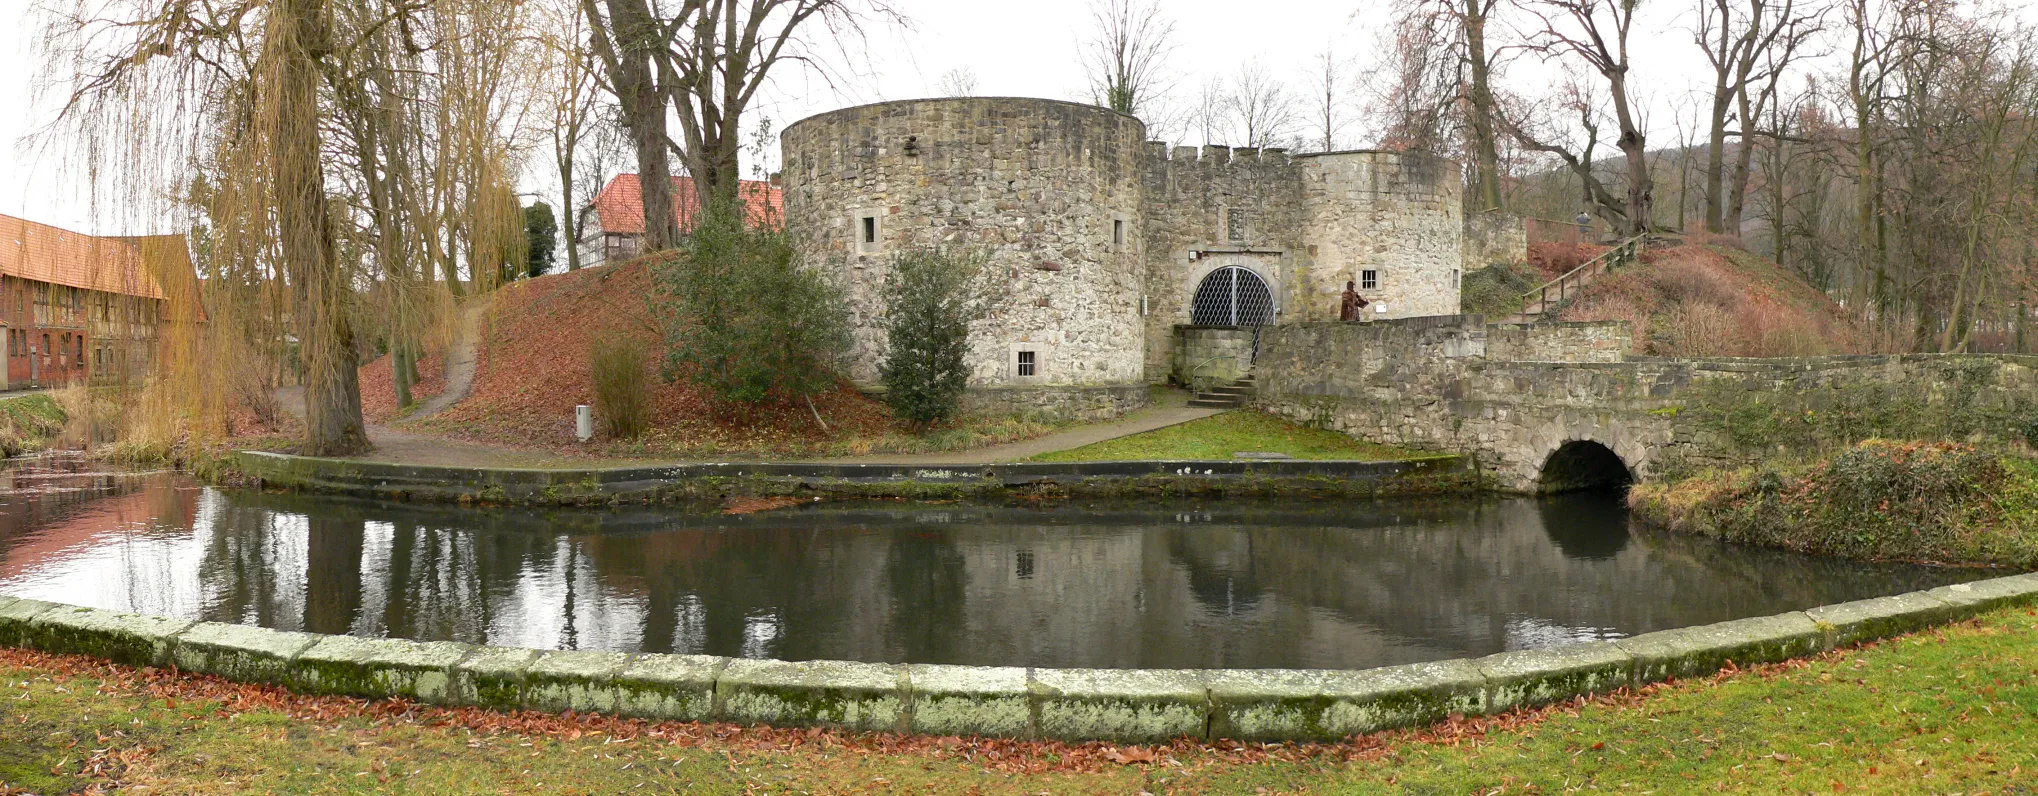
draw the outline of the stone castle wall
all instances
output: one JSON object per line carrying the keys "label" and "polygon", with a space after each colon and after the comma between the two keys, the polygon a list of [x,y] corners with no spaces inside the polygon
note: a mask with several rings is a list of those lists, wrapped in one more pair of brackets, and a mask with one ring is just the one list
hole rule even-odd
{"label": "stone castle wall", "polygon": [[1306,294],[1287,316],[1290,321],[1336,321],[1345,282],[1358,279],[1364,269],[1377,272],[1378,287],[1359,290],[1373,305],[1366,310],[1378,319],[1450,315],[1458,313],[1464,231],[1460,169],[1451,161],[1409,153],[1361,151],[1303,156],[1304,244],[1312,265],[1296,287]]}
{"label": "stone castle wall", "polygon": [[[1145,132],[1139,120],[1098,107],[1058,101],[966,98],[892,102],[833,111],[800,122],[785,130],[783,181],[788,225],[804,250],[837,278],[847,298],[854,338],[847,360],[853,380],[875,382],[883,346],[880,290],[892,256],[918,246],[982,247],[989,250],[1001,298],[974,330],[971,359],[972,387],[1092,387],[1144,383],[1143,332],[1138,310],[1146,276],[1140,259],[1142,215],[1140,184]],[[1019,351],[1032,351],[1035,373],[1020,374]],[[877,240],[864,241],[867,223]]]}
{"label": "stone castle wall", "polygon": [[1265,279],[1282,314],[1299,299],[1293,289],[1306,263],[1303,253],[1301,173],[1299,162],[1280,150],[1233,149],[1221,146],[1173,147],[1150,142],[1143,175],[1147,286],[1146,371],[1149,381],[1165,380],[1174,363],[1174,327],[1191,323],[1191,300],[1205,276],[1227,266],[1243,267]]}
{"label": "stone castle wall", "polygon": [[[846,296],[854,337],[847,359],[852,380],[874,382],[883,356],[880,290],[892,256],[922,246],[976,246],[990,250],[1002,298],[973,332],[972,389],[1037,388],[1045,395],[1087,395],[1085,389],[1163,381],[1176,366],[1174,326],[1191,323],[1191,299],[1206,276],[1227,266],[1247,269],[1268,284],[1282,322],[1336,319],[1344,283],[1374,270],[1379,285],[1361,291],[1387,319],[1456,313],[1464,236],[1458,168],[1449,161],[1386,151],[1290,156],[1280,149],[1174,148],[1146,140],[1139,120],[1092,106],[1049,100],[1002,98],[951,98],[892,102],[833,111],[794,124],[783,135],[786,220],[803,251],[838,281]],[[1067,408],[1087,416],[1103,404],[1085,399]],[[1033,356],[1035,375],[1020,374],[1021,351]],[[1010,404],[1009,395],[986,405]]]}

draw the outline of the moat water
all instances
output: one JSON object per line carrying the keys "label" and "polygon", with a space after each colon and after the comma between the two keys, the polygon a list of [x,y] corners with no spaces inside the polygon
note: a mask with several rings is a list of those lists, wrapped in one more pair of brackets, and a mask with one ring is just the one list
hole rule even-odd
{"label": "moat water", "polygon": [[741,657],[1057,667],[1234,668],[1358,668],[1477,655],[1756,616],[1976,579],[1989,573],[1831,560],[1641,531],[1614,495],[1365,502],[1085,502],[1012,506],[827,503],[737,517],[670,509],[592,510],[476,509],[210,488],[175,473],[122,473],[75,460],[38,458],[0,469],[0,593],[111,609],[313,632],[548,648],[697,653]]}

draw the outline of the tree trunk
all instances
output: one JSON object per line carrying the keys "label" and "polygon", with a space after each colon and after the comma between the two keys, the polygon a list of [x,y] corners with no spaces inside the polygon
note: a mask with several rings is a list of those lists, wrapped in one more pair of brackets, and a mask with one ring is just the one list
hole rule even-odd
{"label": "tree trunk", "polygon": [[1764,108],[1751,106],[1745,90],[1738,96],[1738,106],[1743,126],[1736,150],[1734,163],[1727,187],[1728,201],[1722,221],[1721,231],[1738,237],[1741,233],[1747,198],[1747,189],[1752,168],[1754,119],[1763,112]]}
{"label": "tree trunk", "polygon": [[1469,120],[1472,134],[1472,157],[1474,161],[1476,200],[1482,210],[1497,210],[1503,207],[1499,175],[1496,129],[1494,121],[1494,101],[1490,86],[1490,66],[1487,60],[1484,35],[1486,16],[1484,4],[1489,0],[1465,0],[1464,22],[1471,79]]}
{"label": "tree trunk", "polygon": [[581,269],[581,260],[578,245],[579,226],[577,222],[577,209],[574,201],[573,178],[574,169],[572,162],[575,147],[568,145],[559,162],[559,171],[562,181],[562,229],[568,238],[567,243],[569,272]]}
{"label": "tree trunk", "polygon": [[362,417],[357,372],[358,363],[350,309],[351,285],[337,255],[322,170],[316,54],[324,49],[322,0],[278,0],[269,22],[268,65],[274,110],[269,114],[272,176],[283,266],[297,276],[297,322],[305,371],[306,455],[343,457],[369,448]]}
{"label": "tree trunk", "polygon": [[666,44],[659,34],[660,25],[644,0],[605,0],[610,13],[608,31],[601,24],[595,0],[582,0],[582,9],[590,20],[592,47],[603,62],[635,150],[644,216],[644,251],[655,251],[675,248],[681,235],[673,207],[672,171],[669,156],[667,92],[658,84],[652,65],[653,56],[662,56]]}
{"label": "tree trunk", "polygon": [[1705,218],[1704,223],[1706,231],[1716,233],[1725,232],[1724,185],[1726,178],[1725,160],[1726,154],[1726,122],[1731,99],[1726,82],[1726,75],[1722,71],[1716,84],[1710,118],[1707,157],[1704,173]]}

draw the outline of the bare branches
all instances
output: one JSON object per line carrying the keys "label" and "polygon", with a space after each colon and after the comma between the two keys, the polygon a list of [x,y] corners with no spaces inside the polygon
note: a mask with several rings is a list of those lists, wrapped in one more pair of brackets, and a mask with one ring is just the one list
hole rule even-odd
{"label": "bare branches", "polygon": [[1080,56],[1091,86],[1092,99],[1097,104],[1119,112],[1137,116],[1150,111],[1157,98],[1168,90],[1166,60],[1174,45],[1174,23],[1164,15],[1160,0],[1094,0],[1091,11],[1092,37],[1084,43]]}

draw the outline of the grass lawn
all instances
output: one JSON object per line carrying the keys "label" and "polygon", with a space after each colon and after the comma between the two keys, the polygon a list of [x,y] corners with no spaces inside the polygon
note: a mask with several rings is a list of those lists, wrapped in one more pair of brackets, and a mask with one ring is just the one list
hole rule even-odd
{"label": "grass lawn", "polygon": [[1305,427],[1263,412],[1245,410],[1229,412],[1147,432],[1035,457],[1037,461],[1198,460],[1228,460],[1242,452],[1278,452],[1297,459],[1380,460],[1404,458],[1423,454],[1389,446],[1368,443],[1337,432]]}
{"label": "grass lawn", "polygon": [[16,651],[0,651],[0,792],[62,793],[115,788],[138,793],[698,793],[1259,794],[1656,792],[2030,794],[2038,775],[2038,612],[2018,607],[1952,627],[1813,659],[1501,717],[1318,747],[1178,744],[1151,748],[926,738],[482,712],[297,696],[279,690]]}

